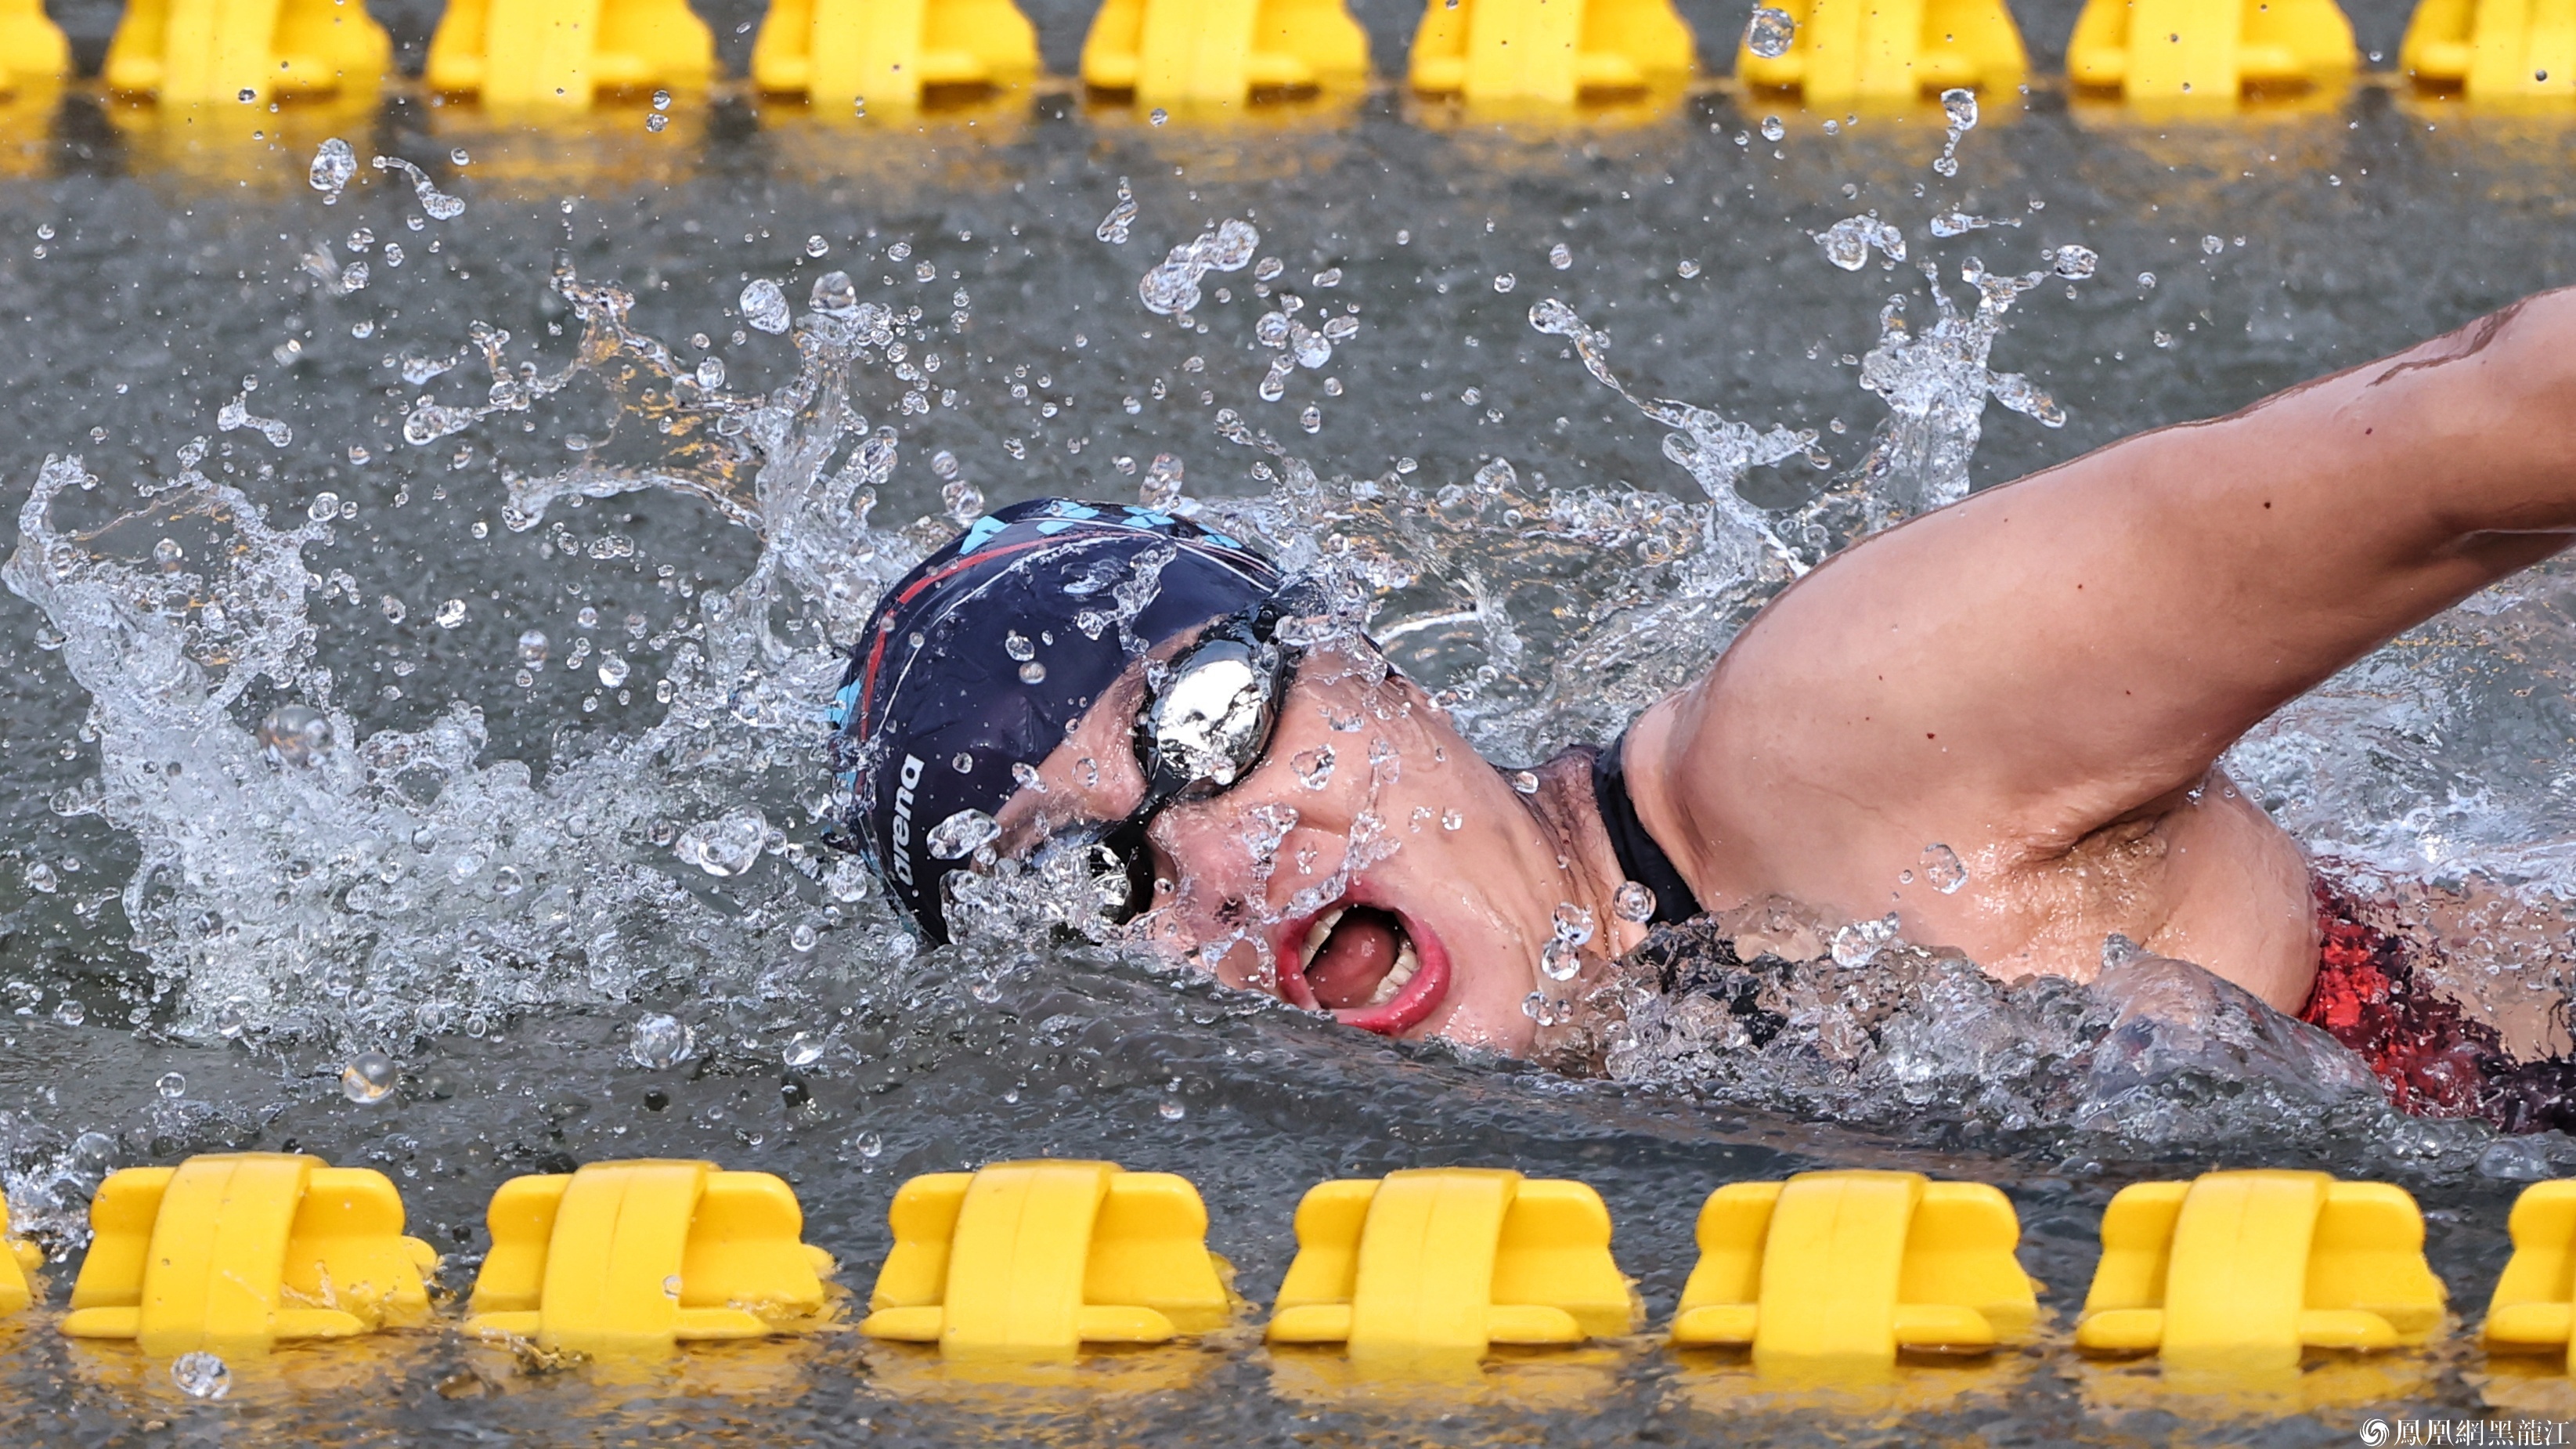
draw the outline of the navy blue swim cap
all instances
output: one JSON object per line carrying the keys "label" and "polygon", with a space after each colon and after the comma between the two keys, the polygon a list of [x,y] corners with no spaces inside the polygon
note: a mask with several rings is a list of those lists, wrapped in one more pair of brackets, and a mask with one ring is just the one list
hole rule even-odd
{"label": "navy blue swim cap", "polygon": [[931,832],[962,811],[996,814],[1021,785],[1014,766],[1040,767],[1103,692],[1138,659],[1172,638],[1271,598],[1283,583],[1272,563],[1240,541],[1165,513],[1132,506],[1043,499],[1010,506],[979,520],[888,589],[852,656],[830,712],[837,776],[847,799],[846,842],[864,857],[932,940],[947,941],[942,882],[968,860],[938,858],[931,849]]}

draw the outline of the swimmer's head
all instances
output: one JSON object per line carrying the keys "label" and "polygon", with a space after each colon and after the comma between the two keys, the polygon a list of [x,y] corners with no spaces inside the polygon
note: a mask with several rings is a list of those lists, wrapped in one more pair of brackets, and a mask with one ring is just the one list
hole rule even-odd
{"label": "swimmer's head", "polygon": [[[1572,800],[1589,800],[1589,766],[1567,757],[1536,772],[1504,772],[1485,762],[1432,700],[1300,586],[1236,540],[1148,510],[1047,500],[1004,509],[931,557],[890,590],[855,654],[834,709],[850,836],[929,937],[948,939],[946,879],[986,844],[998,858],[1029,859],[1060,847],[1087,851],[1094,880],[1125,881],[1132,939],[1224,980],[1384,1035],[1443,1037],[1517,1053],[1533,1048],[1532,991],[1563,997],[1574,985],[1539,978],[1540,957],[1570,910],[1598,922],[1595,956],[1615,956],[1636,934],[1609,910],[1619,873],[1597,824],[1578,829]],[[941,828],[968,810],[971,831]]]}
{"label": "swimmer's head", "polygon": [[830,714],[849,843],[868,859],[907,913],[935,940],[947,940],[943,879],[970,862],[952,839],[931,839],[934,829],[967,811],[996,817],[1107,689],[1149,653],[1216,620],[1260,609],[1284,583],[1269,561],[1237,540],[1167,514],[1136,507],[1044,499],[1011,506],[981,519],[890,588],[856,646]]}

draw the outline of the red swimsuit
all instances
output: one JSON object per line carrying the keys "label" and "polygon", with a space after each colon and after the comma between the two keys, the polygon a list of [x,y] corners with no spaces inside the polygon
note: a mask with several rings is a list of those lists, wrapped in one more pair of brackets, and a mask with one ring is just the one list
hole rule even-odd
{"label": "red swimsuit", "polygon": [[2387,1085],[2393,1104],[2423,1117],[2482,1118],[2511,1133],[2576,1126],[2576,1062],[2558,1058],[2518,1064],[2505,1052],[2496,1028],[2468,1017],[2457,1003],[2418,981],[2405,944],[2357,920],[2353,903],[2320,883],[2317,894],[2322,939],[2319,970],[2301,1017],[2361,1056]]}

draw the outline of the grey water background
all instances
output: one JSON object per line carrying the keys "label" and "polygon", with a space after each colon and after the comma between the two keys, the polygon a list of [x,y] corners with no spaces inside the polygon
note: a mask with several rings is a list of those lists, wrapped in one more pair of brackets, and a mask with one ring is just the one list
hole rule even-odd
{"label": "grey water background", "polygon": [[[301,182],[311,145],[249,153],[236,177],[181,176],[86,97],[56,113],[43,174],[0,182],[0,313],[13,344],[0,395],[0,496],[14,504],[46,455],[75,450],[111,481],[158,475],[253,373],[255,409],[297,430],[253,495],[281,512],[327,488],[363,508],[309,564],[356,577],[360,601],[315,606],[325,650],[369,728],[417,728],[453,697],[487,705],[493,758],[564,759],[650,716],[551,675],[531,693],[510,686],[521,629],[575,638],[572,612],[677,614],[651,567],[729,584],[755,545],[687,500],[653,493],[609,501],[635,559],[563,561],[501,528],[488,459],[401,445],[391,356],[445,354],[477,319],[532,337],[563,313],[544,285],[556,257],[637,288],[639,324],[665,338],[722,332],[745,273],[803,288],[832,266],[872,283],[897,238],[975,300],[970,405],[909,421],[890,517],[937,511],[929,452],[948,447],[996,503],[1045,492],[1128,494],[1112,459],[1182,452],[1200,493],[1251,488],[1191,397],[1124,409],[1156,377],[1219,389],[1249,412],[1257,355],[1138,335],[1135,274],[1208,218],[1251,214],[1294,276],[1336,265],[1367,326],[1332,369],[1347,389],[1296,449],[1326,468],[1369,473],[1411,456],[1429,479],[1463,479],[1492,454],[1553,482],[1686,489],[1648,427],[1526,327],[1531,301],[1560,294],[1613,334],[1625,376],[1760,424],[1851,422],[1844,460],[1876,413],[1839,357],[1867,350],[1890,278],[1828,267],[1806,233],[1867,207],[1915,208],[1938,126],[1881,122],[1738,147],[1760,114],[1713,95],[1643,128],[1535,136],[1431,126],[1381,91],[1343,125],[1209,136],[1047,97],[1001,118],[906,133],[817,134],[732,103],[648,138],[636,110],[555,142],[551,178],[506,175],[508,149],[408,98],[387,103],[358,144],[429,165],[469,211],[414,234],[407,191],[370,177],[329,210]],[[20,1170],[100,1131],[122,1164],[237,1147],[295,1148],[389,1172],[464,1289],[489,1193],[509,1175],[604,1157],[668,1153],[786,1174],[859,1295],[885,1249],[884,1206],[905,1176],[1013,1156],[1094,1156],[1190,1176],[1256,1305],[1285,1271],[1295,1198],[1315,1180],[1442,1163],[1504,1164],[1599,1187],[1657,1325],[1692,1263],[1691,1219],[1713,1186],[1821,1166],[1901,1166],[1996,1182],[2015,1197],[2057,1327],[2003,1366],[1918,1375],[1957,1397],[1732,1407],[1698,1392],[1715,1370],[1637,1343],[1577,1402],[1517,1394],[1508,1371],[1476,1393],[1299,1398],[1248,1340],[1196,1352],[1195,1381],[1133,1390],[1103,1380],[1014,1395],[914,1388],[910,1360],[841,1332],[800,1344],[706,1350],[641,1376],[531,1369],[443,1335],[238,1364],[231,1398],[196,1403],[119,1351],[65,1344],[40,1314],[0,1325],[0,1421],[19,1442],[637,1440],[1181,1442],[2348,1442],[2364,1413],[2471,1413],[2502,1401],[2482,1357],[2454,1338],[2396,1395],[2289,1416],[2131,1393],[2139,1373],[2078,1364],[2064,1347],[2105,1202],[2124,1182],[2233,1165],[2311,1166],[2404,1182],[2428,1208],[2431,1255],[2468,1330],[2506,1256],[2505,1213],[2530,1165],[2323,1135],[2108,1151],[2074,1130],[2004,1134],[1930,1110],[1903,1130],[1859,1128],[1394,1046],[1070,954],[986,1000],[931,979],[895,993],[834,972],[828,935],[787,1000],[679,999],[525,1013],[486,1037],[434,1036],[406,1053],[390,1100],[351,1103],[324,1049],[189,1045],[127,1015],[141,969],[114,897],[134,857],[116,831],[47,807],[97,768],[80,735],[86,705],[24,602],[0,596],[0,977],[40,993],[0,1034],[0,1151]],[[1990,409],[1976,476],[1999,482],[2143,427],[2216,413],[2569,279],[2569,130],[2550,121],[2472,120],[2366,88],[2329,112],[2175,129],[2099,120],[2040,87],[2022,115],[1998,100],[1963,152],[1962,204],[2026,226],[1969,239],[1992,260],[2077,241],[2102,254],[2099,282],[2027,301],[1994,359],[2041,382],[2072,414],[2062,431]],[[365,293],[323,297],[298,270],[310,242],[363,224],[412,250]],[[693,1024],[698,1058],[650,1072],[625,1052],[634,1017],[651,1008]],[[1091,237],[1121,175],[1143,203],[1136,242],[1114,249]],[[785,376],[783,342],[724,349],[738,387]],[[1397,69],[1411,13],[1362,4],[1383,72]],[[1050,65],[1070,71],[1083,16],[1039,10]],[[2061,50],[2072,9],[2021,12],[2042,68]],[[783,1041],[833,1027],[835,1048],[807,1069],[782,1067]],[[1061,411],[1041,419],[1004,393],[1024,363]],[[2359,13],[2364,47],[2394,51],[2400,11]],[[1741,8],[1685,7],[1705,40],[1734,34]],[[384,9],[413,65],[430,16]],[[94,58],[106,29],[96,8],[63,17]],[[737,69],[748,17],[714,16]],[[463,627],[436,628],[433,604],[470,598]]]}

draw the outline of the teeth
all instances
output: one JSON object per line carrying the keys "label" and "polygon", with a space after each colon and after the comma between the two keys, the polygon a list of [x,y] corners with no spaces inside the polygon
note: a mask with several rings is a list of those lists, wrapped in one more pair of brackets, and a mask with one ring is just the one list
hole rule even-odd
{"label": "teeth", "polygon": [[1300,951],[1300,970],[1310,967],[1328,939],[1332,931],[1348,908],[1340,907],[1318,917],[1310,928]]}
{"label": "teeth", "polygon": [[1383,1005],[1394,999],[1416,974],[1420,965],[1420,958],[1410,938],[1406,939],[1394,966],[1376,987],[1367,1003],[1371,1007]]}

